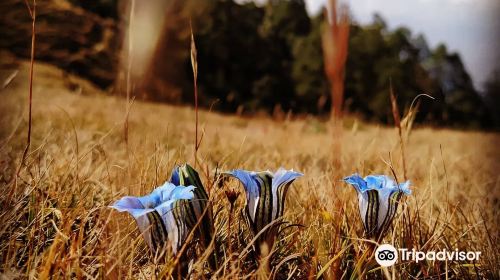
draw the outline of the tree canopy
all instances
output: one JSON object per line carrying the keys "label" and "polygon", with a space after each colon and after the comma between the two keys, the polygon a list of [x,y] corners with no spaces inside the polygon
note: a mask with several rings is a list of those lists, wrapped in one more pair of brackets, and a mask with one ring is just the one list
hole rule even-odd
{"label": "tree canopy", "polygon": [[[189,53],[189,39],[185,28],[192,19],[198,53],[200,102],[203,106],[226,112],[241,112],[250,114],[261,111],[271,113],[278,109],[296,114],[327,115],[330,109],[329,83],[325,76],[321,34],[325,21],[323,13],[311,17],[307,14],[304,0],[269,0],[262,6],[257,6],[254,2],[236,3],[230,0],[205,1],[191,0],[201,5],[190,5],[196,12],[196,16],[189,16],[189,11],[181,20],[177,19],[178,29],[169,26],[165,41],[176,41],[176,50],[167,44],[158,48],[155,59],[158,69],[153,71],[156,80],[149,79],[140,96],[159,101],[182,103],[191,103],[193,98],[191,69]],[[380,15],[374,15],[372,23],[365,25],[351,22],[348,54],[345,76],[345,110],[370,121],[391,122],[389,88],[391,82],[401,110],[407,110],[415,97],[423,93],[433,96],[435,100],[421,100],[417,121],[438,125],[469,127],[491,127],[493,122],[483,99],[476,90],[458,54],[449,52],[444,44],[431,50],[422,34],[413,34],[408,28],[402,27],[390,30]],[[114,16],[112,5],[118,2],[106,0],[86,7],[102,15]],[[173,0],[187,7],[189,1]],[[175,73],[171,79],[161,73]]]}

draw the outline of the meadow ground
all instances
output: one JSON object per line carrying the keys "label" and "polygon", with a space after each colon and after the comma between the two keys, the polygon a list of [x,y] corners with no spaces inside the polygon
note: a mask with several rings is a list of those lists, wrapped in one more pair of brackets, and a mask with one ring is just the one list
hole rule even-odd
{"label": "meadow ground", "polygon": [[[228,188],[244,191],[235,181],[221,187],[213,184],[215,169],[275,170],[281,166],[305,173],[290,187],[285,212],[286,220],[304,227],[290,227],[281,234],[271,265],[272,277],[301,279],[312,277],[324,268],[323,276],[330,279],[360,277],[362,271],[370,279],[385,278],[404,279],[429,277],[435,279],[499,278],[499,205],[500,135],[496,133],[468,132],[428,128],[414,128],[406,144],[407,174],[412,183],[412,195],[406,198],[385,241],[401,248],[416,248],[425,251],[445,249],[483,252],[478,263],[451,261],[402,262],[384,271],[373,265],[373,261],[361,259],[366,248],[354,189],[341,181],[342,177],[358,172],[363,175],[375,173],[392,175],[387,162],[392,162],[400,181],[403,177],[398,134],[394,128],[367,124],[351,119],[345,119],[343,134],[335,137],[340,143],[340,154],[333,149],[334,138],[327,124],[314,118],[274,121],[268,118],[247,118],[200,111],[200,127],[204,135],[198,155],[198,170],[214,202],[217,234],[224,244],[229,243],[235,257],[226,259],[215,278],[236,278],[262,275],[260,270],[238,257],[248,239],[238,214],[244,203],[244,195],[239,195],[235,217],[238,225],[228,230],[228,205],[223,192]],[[147,255],[147,248],[139,235],[134,222],[127,214],[117,213],[106,207],[123,195],[144,195],[168,179],[175,164],[186,162],[194,165],[194,109],[135,101],[130,110],[128,143],[124,140],[125,100],[99,91],[87,83],[46,65],[36,63],[33,96],[33,127],[31,148],[17,180],[14,176],[26,143],[27,119],[28,63],[20,63],[17,75],[8,86],[0,91],[0,202],[0,279],[32,277],[43,278],[49,275],[94,278],[148,278],[168,265],[155,265]],[[193,280],[202,276],[201,261],[195,261]],[[3,78],[11,72],[4,69]]]}

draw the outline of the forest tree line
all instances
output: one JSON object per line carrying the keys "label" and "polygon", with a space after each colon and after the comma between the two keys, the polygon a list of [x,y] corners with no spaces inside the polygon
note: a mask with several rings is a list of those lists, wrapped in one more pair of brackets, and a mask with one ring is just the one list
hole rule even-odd
{"label": "forest tree line", "polygon": [[[309,16],[303,0],[272,0],[260,7],[252,2],[241,4],[228,0],[206,1],[173,1],[171,14],[178,17],[176,23],[183,22],[184,28],[168,27],[159,47],[150,71],[151,77],[135,88],[137,97],[156,101],[183,104],[193,104],[193,85],[189,46],[189,34],[185,29],[191,17],[197,46],[199,102],[202,106],[224,112],[250,114],[261,112],[272,114],[277,111],[290,112],[295,115],[306,114],[328,116],[331,107],[328,81],[325,75],[321,36],[325,23],[324,13]],[[495,104],[498,99],[499,74],[493,75],[485,87],[487,93],[479,94],[457,53],[450,52],[444,44],[431,49],[422,34],[414,34],[405,26],[390,30],[381,16],[375,15],[369,25],[359,25],[354,19],[350,27],[349,46],[345,72],[345,111],[371,121],[388,123],[392,121],[390,107],[389,86],[391,82],[401,110],[407,110],[415,97],[423,93],[433,96],[435,100],[421,99],[417,121],[435,125],[442,125],[459,127],[490,128],[498,125],[499,117]],[[119,9],[119,0],[104,0],[96,1],[70,0],[75,4],[103,18],[124,22]],[[102,88],[110,85],[97,82]]]}

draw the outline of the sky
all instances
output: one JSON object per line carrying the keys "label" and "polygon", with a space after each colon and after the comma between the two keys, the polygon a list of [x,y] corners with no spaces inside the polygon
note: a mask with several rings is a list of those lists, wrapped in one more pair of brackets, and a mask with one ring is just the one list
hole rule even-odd
{"label": "sky", "polygon": [[[500,69],[500,0],[352,0],[348,1],[344,0],[343,3],[347,3],[355,20],[362,24],[370,23],[375,12],[381,14],[391,30],[402,25],[409,27],[413,34],[423,33],[430,47],[434,48],[440,43],[445,43],[449,51],[458,52],[462,59],[468,72],[471,76],[477,89],[482,89],[484,83],[494,68]],[[317,14],[328,0],[305,0],[309,14]]]}

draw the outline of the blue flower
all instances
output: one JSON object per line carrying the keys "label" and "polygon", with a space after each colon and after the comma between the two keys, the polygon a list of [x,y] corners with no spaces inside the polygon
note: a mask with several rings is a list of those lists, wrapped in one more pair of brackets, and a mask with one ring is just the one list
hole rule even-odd
{"label": "blue flower", "polygon": [[[170,182],[177,185],[192,185],[196,187],[194,191],[194,199],[187,201],[178,201],[178,207],[173,211],[175,217],[182,219],[189,232],[194,229],[194,240],[198,240],[204,249],[208,248],[214,238],[215,230],[212,206],[209,202],[209,197],[196,170],[188,164],[184,164],[174,168],[171,175]],[[208,260],[209,264],[212,268],[215,268],[217,264],[217,248],[210,256]]]}
{"label": "blue flower", "polygon": [[[177,185],[192,185],[196,187],[194,191],[194,199],[189,201],[181,202],[181,208],[184,212],[183,216],[185,219],[186,224],[190,230],[195,227],[199,219],[201,219],[201,223],[197,230],[197,237],[207,246],[212,240],[214,229],[213,216],[212,209],[208,205],[209,197],[202,183],[197,171],[188,164],[184,164],[181,166],[177,166],[173,169],[170,182]],[[205,210],[208,206],[209,207],[206,212]]]}
{"label": "blue flower", "polygon": [[176,203],[183,200],[188,200],[194,197],[194,186],[178,186],[166,181],[163,185],[155,189],[148,195],[140,197],[126,196],[117,201],[110,207],[121,212],[127,212],[133,216],[146,242],[153,253],[161,252],[167,244],[167,241],[170,241],[173,252],[177,252],[185,238],[187,233],[186,227],[183,221],[175,217],[172,210],[176,207]]}
{"label": "blue flower", "polygon": [[235,170],[225,173],[238,179],[243,184],[246,194],[246,214],[248,223],[254,234],[258,234],[265,226],[277,219],[282,217],[284,209],[287,189],[296,178],[303,176],[303,174],[291,170],[287,170],[280,168],[277,172],[273,173],[269,171],[258,172],[242,170]]}
{"label": "blue flower", "polygon": [[357,174],[352,175],[344,178],[345,182],[352,185],[356,190],[358,194],[359,206],[360,213],[364,226],[366,232],[369,237],[377,238],[382,237],[391,224],[397,211],[398,204],[403,195],[411,195],[410,184],[410,180],[398,185],[392,178],[384,175],[368,175],[364,179]]}

